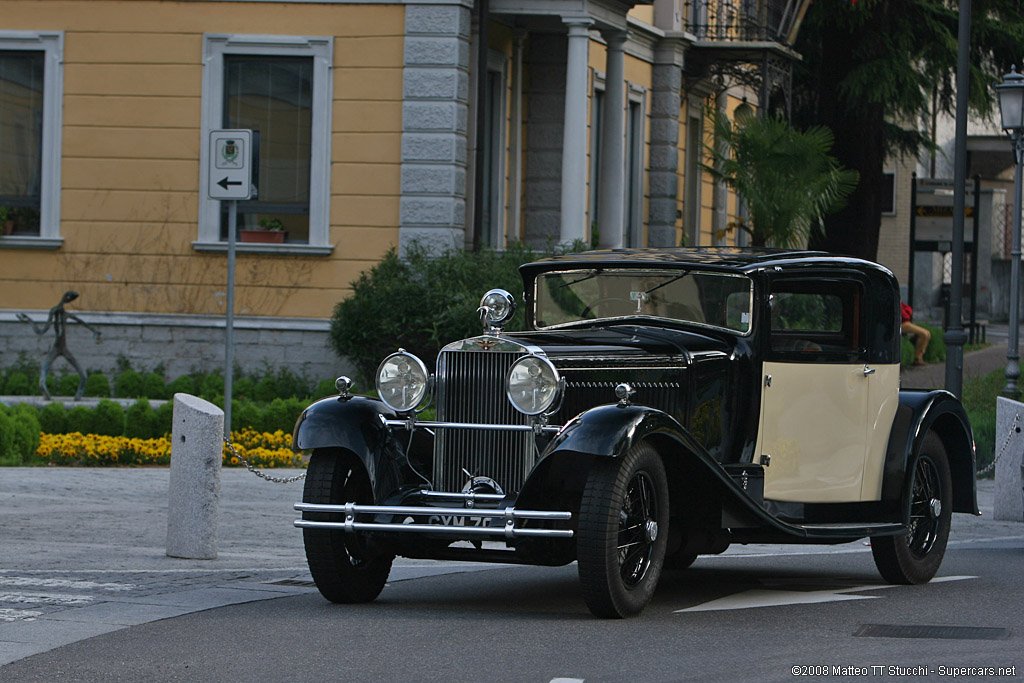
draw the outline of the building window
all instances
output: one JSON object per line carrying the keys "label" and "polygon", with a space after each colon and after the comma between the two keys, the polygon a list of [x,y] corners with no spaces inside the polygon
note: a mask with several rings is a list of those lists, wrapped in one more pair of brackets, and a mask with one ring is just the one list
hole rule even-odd
{"label": "building window", "polygon": [[506,109],[506,60],[504,55],[490,53],[484,95],[481,101],[486,103],[484,126],[484,136],[477,146],[480,151],[480,162],[483,166],[482,216],[483,233],[481,237],[482,243],[488,246],[501,249],[505,247],[504,205],[506,170],[505,139]]}
{"label": "building window", "polygon": [[884,171],[881,189],[881,193],[882,215],[892,216],[896,215],[896,188],[895,181],[896,175],[895,171]]}
{"label": "building window", "polygon": [[[206,63],[203,88],[203,141],[208,140],[210,129],[251,129],[259,132],[260,142],[256,199],[239,202],[236,240],[241,239],[242,230],[278,229],[285,231],[283,244],[239,245],[246,249],[329,253],[330,155],[330,66],[333,52],[331,39],[288,36],[236,36],[206,35]],[[198,249],[220,249],[227,239],[227,203],[206,198],[206,144],[202,144],[201,188]]]}
{"label": "building window", "polygon": [[55,248],[60,246],[60,151],[63,44],[63,33],[0,31],[0,212],[4,219],[0,226],[3,246]]}
{"label": "building window", "polygon": [[592,231],[600,228],[597,224],[599,212],[600,194],[599,190],[601,155],[601,133],[604,122],[604,109],[605,87],[604,74],[595,71],[593,78],[593,95],[591,99],[590,126],[590,149],[589,170],[590,174],[589,197],[590,226]]}
{"label": "building window", "polygon": [[643,247],[643,199],[645,122],[644,91],[631,84],[627,111],[625,152],[626,156],[625,193],[625,226],[624,245],[628,247]]}

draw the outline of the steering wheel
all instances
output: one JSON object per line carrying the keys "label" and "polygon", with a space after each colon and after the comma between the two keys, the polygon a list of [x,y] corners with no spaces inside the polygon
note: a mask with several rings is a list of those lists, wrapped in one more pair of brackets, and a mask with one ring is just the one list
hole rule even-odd
{"label": "steering wheel", "polygon": [[632,306],[634,302],[618,297],[602,297],[588,304],[583,310],[580,315],[581,318],[585,318],[590,313],[599,306],[612,302],[620,302],[628,304]]}

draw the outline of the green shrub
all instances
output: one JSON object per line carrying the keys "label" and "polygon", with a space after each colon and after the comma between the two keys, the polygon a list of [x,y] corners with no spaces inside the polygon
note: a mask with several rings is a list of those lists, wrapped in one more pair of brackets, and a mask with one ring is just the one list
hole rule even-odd
{"label": "green shrub", "polygon": [[47,376],[46,385],[51,396],[60,394],[60,383],[64,376],[59,377],[51,373]]}
{"label": "green shrub", "polygon": [[24,372],[18,371],[13,371],[8,376],[5,388],[6,395],[17,396],[29,395],[33,393],[32,386],[28,377]]}
{"label": "green shrub", "polygon": [[0,466],[15,466],[21,464],[21,453],[15,449],[15,428],[14,419],[8,414],[6,406],[0,403]]}
{"label": "green shrub", "polygon": [[87,376],[85,388],[85,396],[90,397],[109,398],[111,393],[109,381],[105,375],[101,373],[92,373]]}
{"label": "green shrub", "polygon": [[135,398],[143,396],[144,390],[144,379],[142,374],[134,370],[129,369],[120,373],[115,381],[115,395],[119,398]]}
{"label": "green shrub", "polygon": [[193,395],[196,393],[196,384],[194,378],[189,375],[182,375],[171,382],[167,387],[169,398],[178,393],[183,393]]}
{"label": "green shrub", "polygon": [[[387,355],[402,347],[419,357],[431,368],[439,348],[452,340],[480,334],[482,329],[477,310],[481,296],[491,288],[500,287],[516,294],[522,292],[522,281],[518,271],[518,266],[539,256],[525,246],[511,246],[504,252],[485,250],[478,252],[451,251],[434,258],[424,249],[413,244],[403,260],[393,248],[378,263],[352,283],[352,295],[337,304],[331,321],[330,344],[339,355],[349,358],[355,365],[357,373],[365,385],[371,384],[379,362]],[[521,308],[506,329],[512,330],[522,329],[524,319]]]}
{"label": "green shrub", "polygon": [[245,428],[260,429],[262,425],[262,412],[256,404],[251,401],[243,400],[232,400],[232,424],[231,426],[233,431],[240,431]]}
{"label": "green shrub", "polygon": [[940,327],[925,324],[920,325],[931,332],[931,337],[924,354],[924,360],[929,363],[945,362],[946,358],[946,346],[943,339],[943,331]]}
{"label": "green shrub", "polygon": [[42,431],[48,434],[63,434],[68,432],[68,423],[67,412],[62,404],[57,402],[52,402],[47,404],[40,410],[39,417],[40,426]]}
{"label": "green shrub", "polygon": [[111,436],[118,436],[123,435],[125,427],[125,418],[124,411],[118,403],[108,400],[101,400],[94,410],[94,416],[93,433],[100,435]]}
{"label": "green shrub", "polygon": [[276,397],[286,398],[290,397],[303,398],[310,396],[310,383],[304,378],[297,375],[286,367],[281,367],[277,370],[276,377]]}
{"label": "green shrub", "polygon": [[72,433],[76,432],[84,434],[95,433],[95,427],[94,410],[81,406],[76,406],[67,411],[67,433]]}
{"label": "green shrub", "polygon": [[168,401],[159,408],[154,411],[153,423],[153,427],[154,434],[158,437],[172,434],[173,420],[172,422],[173,410],[173,401]]}
{"label": "green shrub", "polygon": [[261,379],[256,385],[253,392],[253,398],[258,401],[265,402],[270,402],[277,398],[281,397],[277,390],[277,385],[275,379],[269,375]]}
{"label": "green shrub", "polygon": [[41,429],[37,410],[26,404],[18,404],[11,412],[14,429],[14,451],[19,455],[21,463],[26,464],[32,461],[39,446]]}
{"label": "green shrub", "polygon": [[275,399],[264,409],[260,420],[259,431],[270,432],[281,430],[287,433],[291,433],[298,417],[306,406],[306,402],[295,397],[286,399],[279,398]]}
{"label": "green shrub", "polygon": [[155,372],[151,372],[144,375],[143,386],[143,396],[152,400],[163,400],[168,398],[168,394],[166,382],[162,374]]}
{"label": "green shrub", "polygon": [[125,411],[124,430],[124,436],[131,438],[138,438],[145,439],[154,438],[161,435],[155,433],[155,415],[149,402],[146,398],[142,396]]}
{"label": "green shrub", "polygon": [[254,398],[254,391],[256,384],[252,378],[243,376],[238,378],[234,381],[232,390],[233,398],[246,399]]}
{"label": "green shrub", "polygon": [[313,397],[317,399],[329,396],[336,395],[338,393],[336,388],[334,379],[324,379],[318,383],[315,389]]}
{"label": "green shrub", "polygon": [[219,396],[223,397],[224,391],[224,381],[223,376],[218,372],[206,374],[202,380],[200,386],[200,396],[206,400],[213,402]]}
{"label": "green shrub", "polygon": [[81,380],[77,373],[73,375],[65,375],[60,378],[56,394],[62,396],[74,396],[77,392]]}

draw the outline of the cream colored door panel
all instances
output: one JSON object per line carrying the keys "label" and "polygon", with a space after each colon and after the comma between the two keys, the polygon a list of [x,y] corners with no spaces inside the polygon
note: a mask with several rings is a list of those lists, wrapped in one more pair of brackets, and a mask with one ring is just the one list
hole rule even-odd
{"label": "cream colored door panel", "polygon": [[835,364],[783,363],[764,363],[764,372],[772,381],[762,383],[761,417],[757,453],[771,455],[770,466],[765,469],[765,498],[793,502],[848,502],[861,500],[867,447],[868,399],[871,375],[865,375],[864,365]]}
{"label": "cream colored door panel", "polygon": [[866,422],[868,450],[861,495],[863,501],[881,500],[882,482],[885,456],[889,437],[899,402],[899,364],[891,365],[874,365],[868,366],[875,371],[869,378],[869,385],[867,414],[869,418]]}

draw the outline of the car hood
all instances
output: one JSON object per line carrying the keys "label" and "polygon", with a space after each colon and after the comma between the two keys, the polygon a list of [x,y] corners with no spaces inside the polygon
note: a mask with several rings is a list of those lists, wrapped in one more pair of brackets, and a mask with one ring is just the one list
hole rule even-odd
{"label": "car hood", "polygon": [[689,355],[694,353],[714,350],[728,352],[731,346],[726,339],[691,331],[643,325],[613,325],[609,326],[511,333],[506,336],[521,342],[539,347],[552,357],[582,357],[600,355],[640,356],[645,355]]}

